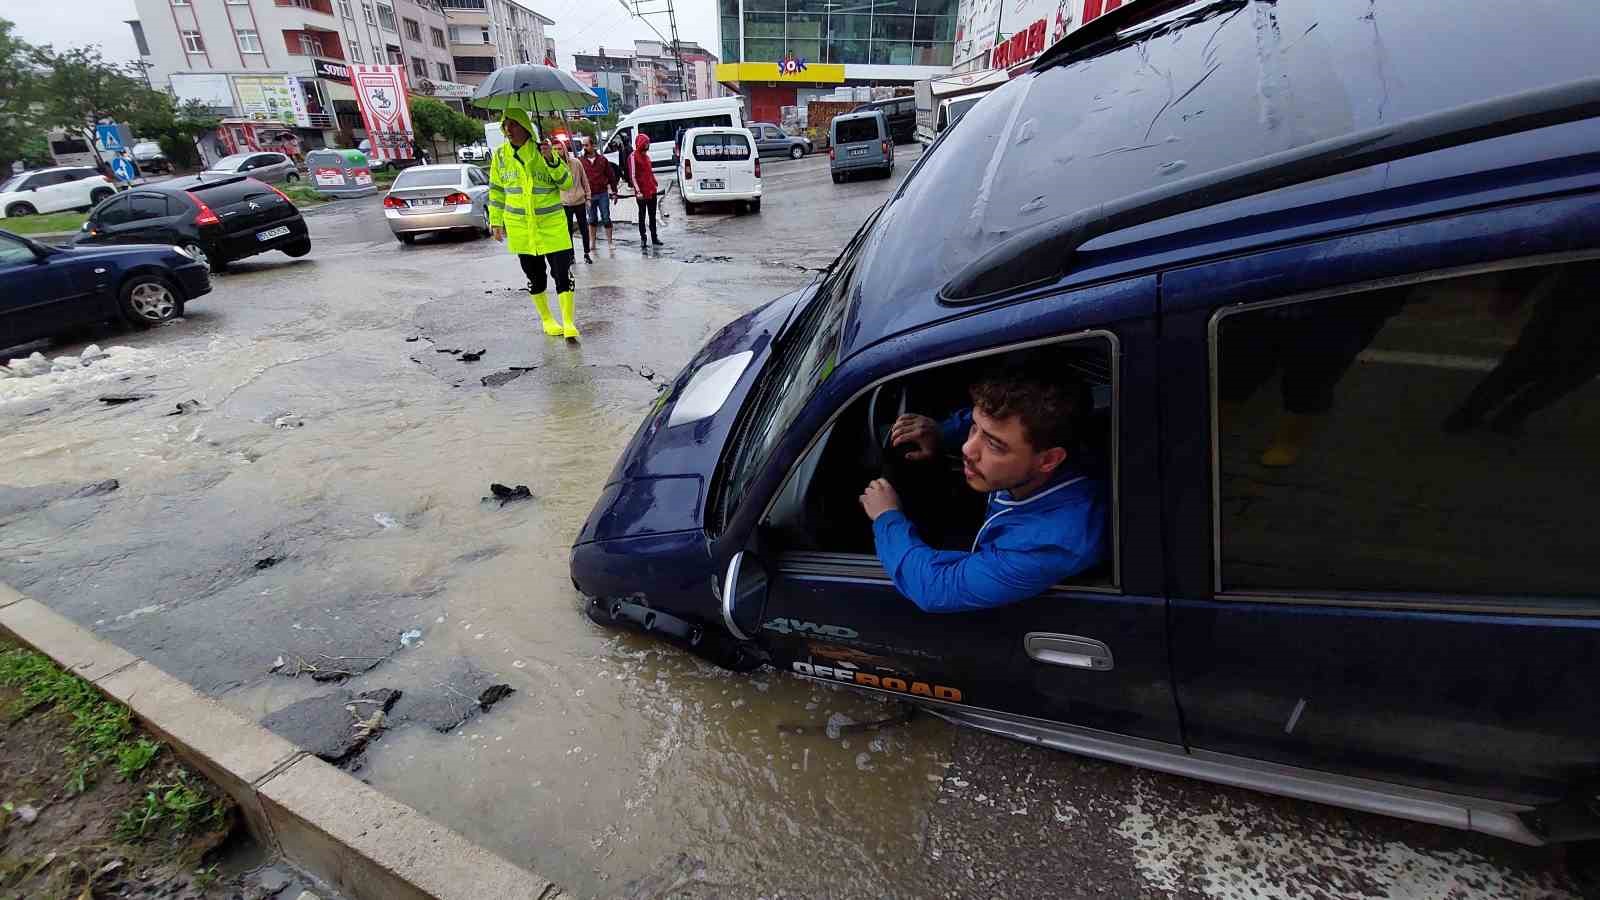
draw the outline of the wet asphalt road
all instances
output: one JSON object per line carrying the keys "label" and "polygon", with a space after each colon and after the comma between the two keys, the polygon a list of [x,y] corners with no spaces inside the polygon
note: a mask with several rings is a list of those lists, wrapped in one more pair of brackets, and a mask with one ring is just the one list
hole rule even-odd
{"label": "wet asphalt road", "polygon": [[[630,220],[578,272],[579,347],[540,336],[515,262],[494,242],[444,236],[404,248],[387,233],[376,198],[331,204],[308,213],[315,250],[303,261],[272,254],[239,264],[177,324],[136,335],[102,331],[46,351],[76,354],[87,341],[123,348],[86,376],[0,381],[0,577],[80,622],[491,848],[588,896],[1553,898],[1577,895],[1557,853],[1173,778],[1004,741],[925,717],[880,732],[828,734],[827,726],[889,717],[893,707],[772,672],[734,677],[656,643],[600,630],[583,618],[566,574],[567,548],[612,463],[662,383],[725,321],[811,278],[911,166],[905,147],[896,179],[832,185],[825,157],[764,163],[766,201],[755,216],[714,209],[690,218],[671,196],[659,250],[642,250]],[[362,748],[354,726],[387,705],[389,731]],[[491,482],[528,485],[534,498],[503,505],[485,500]],[[496,683],[515,691],[483,713],[476,699]],[[96,401],[110,392],[147,396],[120,406]],[[73,496],[110,478],[119,485]]]}

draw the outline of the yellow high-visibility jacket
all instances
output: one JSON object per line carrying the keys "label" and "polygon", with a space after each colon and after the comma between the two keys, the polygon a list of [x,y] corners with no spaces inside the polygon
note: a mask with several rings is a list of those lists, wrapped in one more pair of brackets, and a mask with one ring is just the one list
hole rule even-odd
{"label": "yellow high-visibility jacket", "polygon": [[513,148],[509,142],[502,144],[492,156],[490,166],[489,223],[505,228],[507,248],[514,254],[542,255],[572,249],[572,244],[560,193],[573,185],[573,175],[566,161],[558,158],[553,166],[542,157],[534,141],[530,139],[519,148]]}

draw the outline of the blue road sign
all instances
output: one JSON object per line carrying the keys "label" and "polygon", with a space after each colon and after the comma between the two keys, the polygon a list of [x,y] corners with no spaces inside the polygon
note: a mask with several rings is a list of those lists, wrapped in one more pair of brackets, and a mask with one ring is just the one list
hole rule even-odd
{"label": "blue road sign", "polygon": [[114,124],[101,124],[96,126],[96,132],[97,140],[104,149],[115,152],[127,149],[121,133],[122,126]]}
{"label": "blue road sign", "polygon": [[110,160],[110,167],[117,178],[122,181],[130,182],[136,178],[136,168],[133,162],[127,158],[120,157]]}
{"label": "blue road sign", "polygon": [[582,110],[582,115],[587,117],[604,116],[609,113],[609,93],[607,88],[594,86],[593,91],[597,96],[596,102]]}

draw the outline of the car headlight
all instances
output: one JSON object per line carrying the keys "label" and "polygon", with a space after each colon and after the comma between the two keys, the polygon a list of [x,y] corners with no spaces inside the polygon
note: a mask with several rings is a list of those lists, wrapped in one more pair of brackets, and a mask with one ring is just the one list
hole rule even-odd
{"label": "car headlight", "polygon": [[194,255],[185,248],[181,246],[173,245],[171,248],[174,252],[192,260],[195,259]]}

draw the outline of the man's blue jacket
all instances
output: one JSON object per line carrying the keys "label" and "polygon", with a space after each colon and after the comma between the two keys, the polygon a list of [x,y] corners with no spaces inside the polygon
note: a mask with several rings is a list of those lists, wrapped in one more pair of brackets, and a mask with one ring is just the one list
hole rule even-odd
{"label": "man's blue jacket", "polygon": [[[1014,500],[1006,490],[989,495],[985,520],[976,537],[971,552],[937,550],[925,544],[908,518],[900,510],[885,511],[873,524],[877,555],[899,591],[926,613],[960,612],[1002,606],[1036,596],[1057,582],[1097,566],[1107,554],[1107,508],[1103,489],[1098,481],[1075,471],[1060,471],[1044,488],[1025,500]],[[956,445],[971,423],[969,411],[943,423],[941,436],[945,446]]]}

